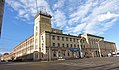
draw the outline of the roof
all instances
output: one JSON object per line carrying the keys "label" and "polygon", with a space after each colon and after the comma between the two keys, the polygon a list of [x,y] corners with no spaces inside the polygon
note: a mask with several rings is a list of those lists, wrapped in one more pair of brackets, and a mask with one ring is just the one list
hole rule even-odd
{"label": "roof", "polygon": [[26,39],[19,44],[15,47],[14,48],[14,49],[21,44],[27,40],[34,36],[35,35],[32,35]]}
{"label": "roof", "polygon": [[116,44],[114,42],[105,41],[103,42],[107,43]]}
{"label": "roof", "polygon": [[52,16],[46,12],[39,11],[41,12],[37,14],[34,18],[35,19],[40,15],[45,16],[51,18],[52,18]]}
{"label": "roof", "polygon": [[71,34],[65,34],[57,33],[46,31],[45,32],[47,33],[60,35],[69,36],[74,37],[78,37],[79,39],[79,36],[69,35]]}
{"label": "roof", "polygon": [[[104,37],[94,35],[90,34],[85,34],[88,36],[90,36],[100,38],[104,39]],[[84,34],[79,34],[82,35]]]}

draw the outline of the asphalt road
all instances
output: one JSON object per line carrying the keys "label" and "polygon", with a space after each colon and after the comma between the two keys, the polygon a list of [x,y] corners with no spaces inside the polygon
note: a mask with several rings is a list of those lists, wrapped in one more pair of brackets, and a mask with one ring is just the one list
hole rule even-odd
{"label": "asphalt road", "polygon": [[91,58],[79,59],[71,60],[67,60],[57,61],[59,60],[54,61],[46,62],[48,61],[36,62],[14,62],[4,63],[0,63],[0,70],[119,70],[119,57],[109,57],[107,58]]}

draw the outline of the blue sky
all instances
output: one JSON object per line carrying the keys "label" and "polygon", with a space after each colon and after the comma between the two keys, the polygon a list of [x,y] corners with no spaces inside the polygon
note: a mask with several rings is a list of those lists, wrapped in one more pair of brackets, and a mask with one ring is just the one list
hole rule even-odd
{"label": "blue sky", "polygon": [[[21,42],[26,39],[33,34],[34,18],[37,12],[37,8],[38,9],[39,12],[40,10],[44,11],[45,10],[41,8],[45,8],[47,12],[51,14],[53,16],[52,19],[52,27],[54,28],[61,29],[65,32],[63,33],[69,33],[75,35],[77,35],[83,33],[88,33],[98,35],[105,37],[105,40],[112,41],[116,43],[118,49],[119,47],[119,7],[119,0],[11,0],[6,0],[5,7],[4,15],[3,20],[2,35],[0,41],[0,49],[1,47],[0,53],[7,52],[11,52],[13,48]],[[37,1],[37,6],[36,8],[36,4],[35,1]]]}

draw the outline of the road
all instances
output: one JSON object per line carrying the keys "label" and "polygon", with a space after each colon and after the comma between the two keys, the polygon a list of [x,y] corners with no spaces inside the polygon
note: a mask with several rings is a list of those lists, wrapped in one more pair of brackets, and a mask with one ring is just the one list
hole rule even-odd
{"label": "road", "polygon": [[48,61],[36,62],[12,62],[4,63],[0,63],[0,70],[119,70],[119,57],[108,57],[104,58],[104,57],[102,58],[89,58],[79,59],[71,60],[67,60],[57,61],[59,60],[54,61],[46,62]]}

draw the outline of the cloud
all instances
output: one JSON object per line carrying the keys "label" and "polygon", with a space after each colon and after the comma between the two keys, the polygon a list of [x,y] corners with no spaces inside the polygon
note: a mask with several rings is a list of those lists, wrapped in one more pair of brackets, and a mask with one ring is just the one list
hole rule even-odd
{"label": "cloud", "polygon": [[66,0],[68,1],[63,0],[59,0],[55,2],[55,0],[50,3],[50,1],[42,0],[37,0],[38,2],[38,7],[36,7],[36,5],[35,0],[6,0],[7,4],[11,6],[13,10],[17,11],[18,13],[17,17],[18,19],[20,18],[25,21],[31,20],[31,16],[32,17],[37,13],[37,9],[40,10],[42,9],[40,8],[46,8],[47,12],[48,10],[53,17],[52,20],[52,26],[55,28],[64,29],[62,30],[66,33],[78,34],[79,33],[87,33],[98,34],[102,34],[115,24],[117,24],[114,22],[118,21],[119,15],[119,0],[85,0],[87,1],[81,0]]}
{"label": "cloud", "polygon": [[[31,16],[33,18],[36,14],[38,9],[39,12],[41,10],[39,9],[45,8],[47,12],[48,12],[52,13],[51,12],[48,2],[47,4],[47,1],[43,0],[30,0],[26,1],[28,0],[6,0],[6,2],[12,9],[18,13],[17,18],[18,19],[27,20],[27,21],[31,20]],[[37,1],[37,8],[36,5],[36,1]]]}
{"label": "cloud", "polygon": [[103,1],[99,0],[101,1],[95,0],[90,0],[86,1],[83,5],[80,5],[78,6],[76,11],[75,11],[69,16],[70,18],[68,22],[68,24],[69,24],[71,25],[67,28],[73,27],[71,26],[74,25],[75,22],[75,28],[74,26],[72,31],[69,32],[73,32],[75,34],[82,32],[86,33],[97,34],[102,34],[111,27],[113,26],[118,19],[116,18],[119,18],[119,12],[118,14],[119,8],[118,9],[119,3],[119,1],[117,0],[111,1],[113,0],[104,0],[106,1],[101,0]]}
{"label": "cloud", "polygon": [[62,11],[58,10],[54,12],[53,20],[51,21],[53,21],[53,25],[54,27],[63,28],[65,25],[67,21],[66,22],[66,17]]}
{"label": "cloud", "polygon": [[53,14],[54,12],[52,20],[53,27],[61,29],[66,26],[67,20],[66,19],[65,12],[63,12],[62,7],[64,6],[65,0],[59,0],[55,3],[54,3],[53,7],[52,7],[54,11],[53,10]]}
{"label": "cloud", "polygon": [[108,12],[105,14],[99,15],[98,17],[98,21],[101,22],[105,20],[111,19],[112,18],[119,17],[119,14],[115,14]]}
{"label": "cloud", "polygon": [[59,9],[63,7],[64,6],[65,0],[58,0],[53,6],[53,10]]}
{"label": "cloud", "polygon": [[95,23],[87,24],[87,25],[84,30],[85,33],[96,34],[102,34],[112,26],[114,25],[114,22],[118,19],[113,19],[108,22],[104,23],[99,23],[93,22]]}
{"label": "cloud", "polygon": [[95,3],[93,3],[93,0],[87,0],[89,1],[85,1],[87,2],[83,4],[78,6],[76,11],[75,11],[72,13],[71,14],[69,17],[70,17],[69,23],[71,26],[72,23],[76,23],[80,21],[82,19],[89,15],[92,9],[95,5],[98,5]]}
{"label": "cloud", "polygon": [[86,27],[85,25],[84,33],[98,34],[102,34],[112,26],[115,24],[115,20],[116,22],[118,17],[119,19],[119,14],[116,14],[108,12],[107,13],[98,15],[97,16],[93,16],[83,22],[87,23]]}

